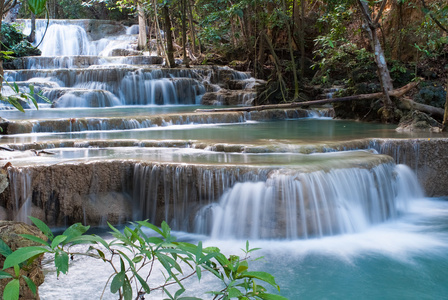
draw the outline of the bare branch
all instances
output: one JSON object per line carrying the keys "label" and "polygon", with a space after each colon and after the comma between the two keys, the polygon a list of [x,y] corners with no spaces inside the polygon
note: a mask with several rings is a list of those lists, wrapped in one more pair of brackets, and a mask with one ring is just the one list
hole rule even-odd
{"label": "bare branch", "polygon": [[441,24],[430,10],[428,6],[426,4],[424,0],[421,0],[422,5],[428,12],[430,16],[433,20],[438,26],[440,28],[444,31],[448,33],[448,29]]}
{"label": "bare branch", "polygon": [[387,2],[387,0],[383,0],[382,4],[381,5],[380,9],[374,21],[374,24],[378,24],[379,21],[381,17]]}

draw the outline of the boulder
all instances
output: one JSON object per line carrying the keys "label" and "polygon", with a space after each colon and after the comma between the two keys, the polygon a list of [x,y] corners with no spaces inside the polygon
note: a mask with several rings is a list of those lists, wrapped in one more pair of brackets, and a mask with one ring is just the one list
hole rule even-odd
{"label": "boulder", "polygon": [[[12,252],[21,247],[35,246],[38,244],[20,236],[22,234],[26,234],[33,235],[45,240],[46,238],[36,227],[20,222],[4,221],[0,221],[0,238],[11,248]],[[21,275],[25,275],[33,281],[38,288],[44,281],[44,275],[41,267],[42,255],[40,257],[34,260],[32,264],[23,267],[20,271]],[[39,299],[39,295],[34,296],[30,289],[28,287],[22,278],[20,281],[20,299]],[[4,288],[9,281],[10,280],[4,279],[0,281],[0,293],[3,294]],[[0,266],[2,266],[6,258],[2,255],[0,255]],[[12,274],[15,271],[8,269],[5,271]]]}

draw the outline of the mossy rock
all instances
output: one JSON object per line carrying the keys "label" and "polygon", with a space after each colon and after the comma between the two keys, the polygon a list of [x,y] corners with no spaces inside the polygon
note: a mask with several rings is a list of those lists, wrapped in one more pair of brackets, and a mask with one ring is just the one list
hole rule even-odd
{"label": "mossy rock", "polygon": [[[35,227],[21,222],[5,221],[0,221],[0,238],[14,251],[22,247],[37,246],[38,244],[22,237],[22,234],[34,235],[46,241],[46,237]],[[41,266],[42,256],[39,257],[30,264],[21,268],[21,275],[25,275],[33,281],[38,288],[44,281],[44,275]],[[35,297],[22,278],[20,281],[20,299],[39,299],[38,293]],[[8,279],[2,279],[0,282],[0,294],[3,294],[3,291],[6,285],[9,281]],[[0,255],[0,265],[2,267],[6,258],[2,255]],[[13,270],[7,268],[6,272],[13,274]]]}

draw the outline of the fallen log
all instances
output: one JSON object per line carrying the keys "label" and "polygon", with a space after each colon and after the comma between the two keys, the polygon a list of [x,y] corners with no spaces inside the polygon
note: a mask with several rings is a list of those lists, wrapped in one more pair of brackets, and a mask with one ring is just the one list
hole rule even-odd
{"label": "fallen log", "polygon": [[[254,111],[260,111],[270,109],[284,109],[310,106],[319,105],[337,102],[358,100],[362,100],[380,98],[384,95],[381,91],[377,93],[367,94],[363,94],[351,96],[335,98],[328,99],[307,101],[301,102],[294,102],[282,104],[265,105],[244,107],[212,109],[197,109],[196,112],[223,112],[230,111],[228,112],[247,111],[245,112]],[[416,82],[412,82],[398,89],[389,92],[389,95],[393,97],[400,97],[410,90],[419,84]]]}
{"label": "fallen log", "polygon": [[444,109],[420,103],[418,103],[414,101],[409,98],[400,98],[401,103],[401,107],[407,109],[412,110],[410,109],[418,110],[422,112],[430,114],[433,116],[435,116],[443,118],[444,114]]}

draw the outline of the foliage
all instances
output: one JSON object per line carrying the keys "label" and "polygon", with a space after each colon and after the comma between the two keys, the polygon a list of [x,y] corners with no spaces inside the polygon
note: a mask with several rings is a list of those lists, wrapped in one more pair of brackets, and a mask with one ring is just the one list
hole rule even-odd
{"label": "foliage", "polygon": [[42,13],[46,10],[46,4],[47,0],[27,0],[27,2],[29,6],[30,11],[36,15],[38,15]]}
{"label": "foliage", "polygon": [[24,113],[24,104],[32,104],[38,110],[38,106],[37,99],[41,99],[46,102],[50,103],[50,100],[44,96],[40,90],[38,93],[35,92],[34,85],[31,84],[28,86],[29,92],[21,91],[19,87],[16,82],[12,83],[9,82],[0,75],[0,78],[3,79],[3,84],[5,84],[11,89],[12,93],[8,95],[0,94],[0,101],[2,101],[10,104],[20,111]]}
{"label": "foliage", "polygon": [[428,6],[422,8],[425,15],[423,20],[415,31],[415,34],[419,39],[424,41],[424,43],[414,45],[416,49],[427,57],[436,57],[447,51],[446,46],[448,43],[448,36],[446,32],[444,33],[436,23],[434,18],[447,29],[448,27],[448,6],[445,1],[428,1]]}
{"label": "foliage", "polygon": [[[195,276],[200,280],[205,271],[215,277],[223,286],[222,290],[208,292],[216,299],[263,299],[284,300],[284,297],[269,293],[259,282],[270,285],[276,289],[281,290],[270,273],[249,270],[249,254],[258,249],[250,249],[247,241],[244,258],[234,255],[227,257],[216,247],[203,248],[202,243],[194,244],[183,242],[178,242],[165,222],[159,228],[145,221],[133,222],[130,227],[126,226],[122,232],[109,224],[114,240],[108,241],[96,235],[85,235],[89,227],[78,223],[69,227],[60,235],[54,235],[48,226],[37,218],[29,217],[33,222],[48,238],[48,243],[32,235],[20,235],[33,241],[41,246],[36,246],[20,248],[13,252],[6,250],[1,253],[6,256],[3,269],[13,268],[18,269],[20,265],[29,263],[43,253],[53,255],[58,277],[60,273],[66,274],[69,270],[69,257],[76,255],[93,257],[111,265],[114,271],[108,279],[111,293],[118,293],[120,299],[128,300],[142,297],[151,294],[154,290],[162,289],[171,300],[200,299],[192,297],[182,297],[187,290],[182,281],[187,278]],[[166,282],[160,286],[154,286],[150,280],[155,264],[159,264],[164,271]],[[4,278],[12,278],[4,292],[12,299],[18,299],[18,291],[17,276],[8,276],[3,272]],[[86,244],[90,246],[85,253],[72,252],[72,245]],[[166,289],[171,285],[177,285],[177,291],[173,294]],[[131,283],[135,284],[135,289],[131,288]]]}
{"label": "foliage", "polygon": [[1,29],[1,37],[2,46],[8,50],[7,55],[3,55],[3,59],[11,59],[14,57],[32,56],[41,54],[40,50],[36,48],[30,43],[26,39],[26,37],[21,31],[20,25],[14,24],[3,23]]}

